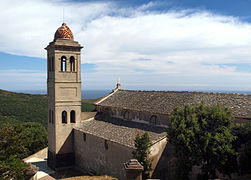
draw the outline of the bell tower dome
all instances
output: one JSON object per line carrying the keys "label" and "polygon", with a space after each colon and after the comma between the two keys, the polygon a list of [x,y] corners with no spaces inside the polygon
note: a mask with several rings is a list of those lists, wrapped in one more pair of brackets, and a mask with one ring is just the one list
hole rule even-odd
{"label": "bell tower dome", "polygon": [[78,42],[73,40],[73,34],[68,26],[64,22],[61,27],[59,27],[55,33],[54,38],[45,49],[47,50],[47,85],[48,107],[48,166],[54,169],[70,166],[75,163],[75,156],[73,146],[74,146],[73,135],[73,127],[79,126],[81,119],[81,49],[83,48]]}

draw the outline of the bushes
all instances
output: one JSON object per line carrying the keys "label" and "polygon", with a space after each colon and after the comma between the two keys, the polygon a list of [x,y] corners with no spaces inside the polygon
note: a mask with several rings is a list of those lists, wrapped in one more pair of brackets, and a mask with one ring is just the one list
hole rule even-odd
{"label": "bushes", "polygon": [[0,160],[7,159],[10,155],[15,155],[19,158],[24,158],[30,155],[47,146],[47,132],[46,130],[41,124],[37,123],[24,123],[20,125],[15,125],[5,124],[1,127],[0,132]]}
{"label": "bushes", "polygon": [[28,171],[30,170],[28,165],[21,160],[30,155],[47,146],[47,132],[45,128],[41,124],[37,123],[24,123],[20,125],[3,124],[0,130],[0,178],[9,179],[25,179]]}

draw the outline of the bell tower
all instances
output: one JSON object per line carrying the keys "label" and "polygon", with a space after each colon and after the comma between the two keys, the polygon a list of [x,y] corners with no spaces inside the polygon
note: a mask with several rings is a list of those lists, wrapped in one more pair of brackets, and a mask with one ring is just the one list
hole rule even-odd
{"label": "bell tower", "polygon": [[47,51],[47,79],[48,113],[48,166],[54,169],[70,166],[75,163],[73,127],[79,126],[81,119],[81,50],[83,47],[76,41],[74,41],[72,32],[64,22],[61,27],[58,28],[54,36],[54,40],[45,48]]}

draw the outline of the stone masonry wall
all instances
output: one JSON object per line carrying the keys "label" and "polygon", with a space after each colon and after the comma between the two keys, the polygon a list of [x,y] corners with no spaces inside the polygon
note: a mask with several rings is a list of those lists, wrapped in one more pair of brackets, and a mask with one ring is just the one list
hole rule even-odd
{"label": "stone masonry wall", "polygon": [[132,158],[132,148],[127,147],[96,136],[89,134],[76,130],[74,130],[74,139],[75,159],[76,165],[80,168],[86,171],[96,172],[100,175],[110,175],[117,178],[121,179],[125,179],[126,177],[125,171],[123,165],[127,161]]}

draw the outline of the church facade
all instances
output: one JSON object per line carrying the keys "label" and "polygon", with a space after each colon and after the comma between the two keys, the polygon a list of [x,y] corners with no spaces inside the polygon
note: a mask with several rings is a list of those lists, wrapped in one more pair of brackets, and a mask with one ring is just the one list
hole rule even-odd
{"label": "church facade", "polygon": [[57,30],[55,34],[54,39],[45,49],[47,50],[47,69],[48,115],[48,166],[54,169],[59,169],[74,166],[85,172],[110,175],[122,179],[126,179],[126,173],[123,164],[132,158],[132,151],[135,149],[134,144],[134,140],[137,134],[148,133],[152,142],[151,151],[151,159],[153,159],[151,175],[156,178],[165,179],[172,168],[172,162],[171,149],[167,143],[166,130],[169,116],[174,107],[181,107],[185,104],[190,104],[203,102],[207,105],[219,103],[224,106],[231,108],[238,122],[245,122],[251,120],[251,114],[250,95],[219,93],[185,92],[165,91],[140,91],[122,90],[118,82],[117,87],[112,92],[95,103],[97,112],[81,113],[81,50],[83,47],[76,41],[74,41],[73,34],[67,25],[64,23]]}

